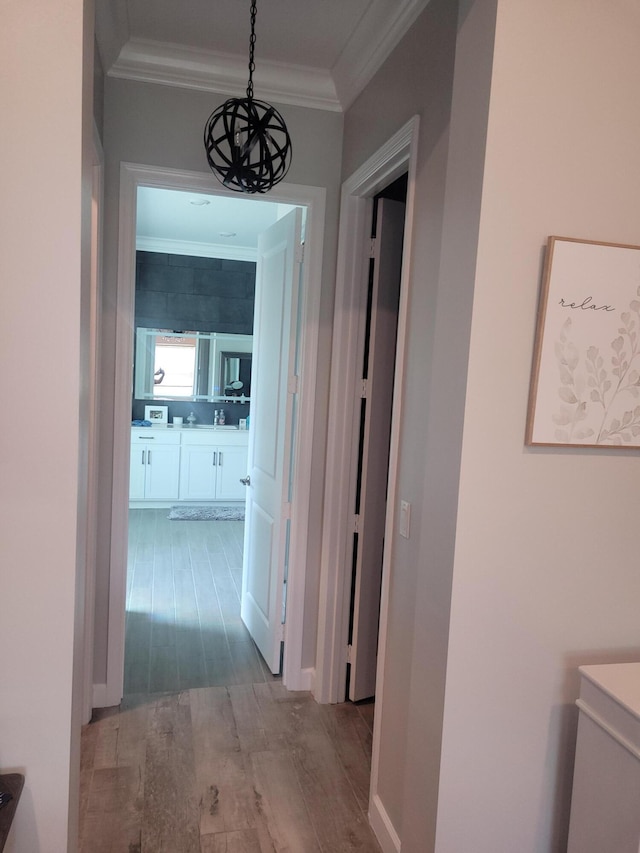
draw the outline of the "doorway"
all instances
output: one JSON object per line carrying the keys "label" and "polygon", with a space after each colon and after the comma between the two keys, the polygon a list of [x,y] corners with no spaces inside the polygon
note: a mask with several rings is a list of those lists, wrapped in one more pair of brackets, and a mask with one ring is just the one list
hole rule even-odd
{"label": "doorway", "polygon": [[[122,164],[119,257],[115,427],[114,432],[114,480],[112,512],[112,541],[107,676],[107,705],[120,702],[124,677],[124,621],[126,590],[126,546],[128,538],[128,479],[124,474],[128,470],[131,372],[133,352],[132,323],[134,308],[136,195],[139,186],[161,187],[231,196],[230,192],[215,186],[211,176],[128,164]],[[290,563],[304,567],[306,561],[311,471],[311,440],[314,415],[321,263],[324,221],[325,191],[320,188],[281,184],[269,197],[273,202],[307,207],[305,264],[300,287],[300,314],[303,333],[299,349],[298,401],[295,435],[300,463],[296,467],[292,487],[297,500],[291,510],[289,553]],[[291,614],[283,628],[285,646],[282,675],[284,684],[291,689],[310,689],[312,673],[302,665],[305,570],[289,573],[287,591]]]}
{"label": "doorway", "polygon": [[[382,671],[386,642],[386,590],[388,586],[388,559],[395,531],[393,521],[396,510],[396,475],[403,396],[404,350],[410,273],[409,252],[412,236],[419,120],[415,115],[342,185],[335,311],[334,315],[331,387],[323,525],[321,588],[317,646],[316,697],[320,702],[342,703],[346,695],[346,675],[349,653],[349,628],[352,585],[354,513],[352,499],[358,464],[358,433],[355,428],[357,407],[353,405],[362,392],[362,352],[361,343],[367,309],[368,257],[366,246],[369,241],[375,196],[404,173],[408,173],[403,257],[398,320],[393,409],[391,428],[384,546],[377,672]],[[382,686],[379,677],[376,683],[377,694]]]}
{"label": "doorway", "polygon": [[346,673],[346,694],[351,701],[371,700],[375,695],[380,607],[387,501],[391,428],[393,419],[394,383],[407,183],[406,172],[374,196],[368,258],[366,311],[364,317],[359,353],[361,388],[360,398],[355,401],[353,442],[357,445],[357,464],[351,497],[355,521],[352,542],[351,562],[352,566],[348,645],[349,652]]}
{"label": "doorway", "polygon": [[271,677],[240,617],[243,553],[245,488],[239,480],[247,475],[247,425],[251,402],[251,355],[254,330],[255,273],[258,235],[288,211],[291,206],[242,198],[226,198],[174,189],[140,186],[137,191],[136,230],[136,267],[132,422],[142,422],[153,405],[166,412],[167,424],[132,430],[130,475],[124,695],[178,691],[198,687],[259,682]]}

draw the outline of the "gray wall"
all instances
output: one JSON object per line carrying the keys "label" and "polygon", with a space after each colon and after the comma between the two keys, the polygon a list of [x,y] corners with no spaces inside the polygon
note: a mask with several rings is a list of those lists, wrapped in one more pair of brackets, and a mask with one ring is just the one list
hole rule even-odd
{"label": "gray wall", "polygon": [[[224,100],[220,95],[107,78],[105,90],[105,233],[103,326],[101,387],[102,403],[100,476],[101,490],[98,581],[96,609],[95,683],[105,683],[106,665],[111,509],[113,423],[109,420],[114,398],[116,292],[117,272],[119,174],[121,162],[126,162],[209,173],[202,141],[203,128],[208,116]],[[313,666],[315,658],[319,561],[330,354],[343,118],[338,114],[278,104],[293,139],[293,160],[286,182],[327,188],[327,196],[321,302],[319,324],[319,366],[317,378],[317,415],[314,428],[309,550],[308,554],[303,665]]]}
{"label": "gray wall", "polygon": [[[448,0],[432,0],[407,36],[345,116],[344,178],[353,172],[416,112],[420,120],[413,249],[410,257],[409,320],[406,348],[405,405],[402,417],[399,468],[399,497],[411,502],[414,522],[411,540],[397,539],[392,557],[384,691],[378,690],[376,712],[382,720],[378,794],[406,850],[424,853],[433,841],[438,778],[438,761],[444,697],[449,603],[453,553],[462,414],[469,307],[466,295],[460,304],[459,327],[453,334],[446,334],[447,304],[454,294],[441,290],[439,278],[458,6]],[[412,674],[410,662],[416,654],[429,678],[429,690],[422,695],[419,709],[422,725],[419,741],[406,739],[413,709],[410,704]],[[427,642],[417,647],[414,638],[416,623],[425,622],[426,613],[415,604],[419,583],[428,577],[430,598]],[[413,793],[405,791],[405,777],[413,755],[422,764],[422,774]],[[419,812],[409,818],[421,826],[410,828],[406,812],[419,803]],[[421,846],[405,845],[405,836],[421,837]]]}

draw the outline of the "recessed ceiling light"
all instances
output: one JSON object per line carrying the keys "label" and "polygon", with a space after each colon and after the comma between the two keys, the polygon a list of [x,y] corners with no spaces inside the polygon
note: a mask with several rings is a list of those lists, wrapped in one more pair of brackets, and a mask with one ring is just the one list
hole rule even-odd
{"label": "recessed ceiling light", "polygon": [[196,206],[205,206],[211,204],[210,200],[209,200],[205,198],[200,198],[202,199],[194,199],[190,200],[190,204]]}
{"label": "recessed ceiling light", "polygon": [[228,238],[237,236],[237,232],[219,232],[219,236],[221,237]]}

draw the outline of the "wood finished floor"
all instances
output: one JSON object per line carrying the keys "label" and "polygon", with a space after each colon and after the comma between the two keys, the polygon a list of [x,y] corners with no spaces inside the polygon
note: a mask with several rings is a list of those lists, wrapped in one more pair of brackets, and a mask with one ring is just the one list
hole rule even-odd
{"label": "wood finished floor", "polygon": [[241,572],[242,522],[168,522],[165,510],[134,510],[131,514],[130,557],[127,600],[126,695],[120,707],[100,710],[82,732],[79,853],[373,853],[381,852],[366,819],[374,704],[318,705],[308,692],[289,692],[268,671],[238,616]]}
{"label": "wood finished floor", "polygon": [[381,853],[366,818],[370,769],[372,705],[318,705],[308,693],[290,693],[277,681],[249,685],[197,688],[175,694],[129,698],[117,709],[108,709],[83,729],[81,780],[80,853],[286,853],[340,853],[346,851]]}
{"label": "wood finished floor", "polygon": [[169,521],[167,509],[135,509],[130,511],[130,521],[125,652],[125,695],[185,690],[194,687],[254,683],[272,679],[271,675],[240,618],[240,599],[244,521]]}

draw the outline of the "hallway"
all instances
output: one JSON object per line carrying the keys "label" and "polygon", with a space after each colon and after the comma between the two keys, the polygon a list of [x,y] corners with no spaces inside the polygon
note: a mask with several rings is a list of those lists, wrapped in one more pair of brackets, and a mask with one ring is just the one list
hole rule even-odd
{"label": "hallway", "polygon": [[168,521],[166,508],[130,512],[130,525],[125,666],[125,697],[120,707],[97,710],[91,723],[83,728],[81,762],[80,853],[295,853],[380,852],[367,820],[374,704],[318,705],[308,692],[288,692],[266,667],[239,617],[243,522]]}
{"label": "hallway", "polygon": [[81,782],[80,853],[275,853],[337,853],[341,851],[379,852],[379,847],[369,827],[366,815],[368,798],[373,705],[318,705],[308,693],[289,693],[276,681],[251,685],[199,688],[180,693],[128,698],[119,709],[107,709],[83,730]]}

